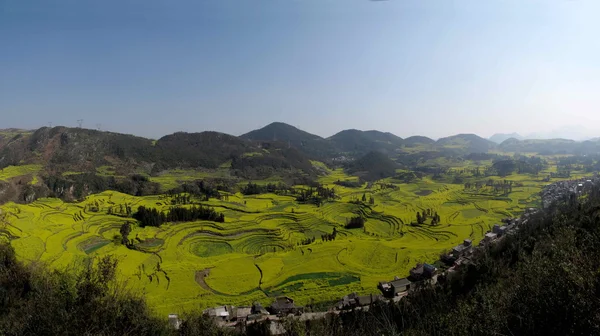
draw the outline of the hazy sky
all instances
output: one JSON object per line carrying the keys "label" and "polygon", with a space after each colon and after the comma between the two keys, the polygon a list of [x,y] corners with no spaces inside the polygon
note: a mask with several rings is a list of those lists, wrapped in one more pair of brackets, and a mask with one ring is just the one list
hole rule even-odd
{"label": "hazy sky", "polygon": [[418,134],[437,137],[460,133],[476,133],[485,137],[500,131],[526,133],[551,130],[566,125],[582,125],[600,137],[600,1],[516,0],[512,1],[388,0],[195,0],[191,1],[121,0],[0,0],[0,128],[14,127],[37,128],[48,124],[74,126],[77,119],[84,119],[84,126],[92,128],[99,123],[106,130],[156,137],[176,131],[215,130],[237,135],[275,121],[286,122],[318,135],[327,136],[345,128],[374,129],[392,132],[402,137]]}

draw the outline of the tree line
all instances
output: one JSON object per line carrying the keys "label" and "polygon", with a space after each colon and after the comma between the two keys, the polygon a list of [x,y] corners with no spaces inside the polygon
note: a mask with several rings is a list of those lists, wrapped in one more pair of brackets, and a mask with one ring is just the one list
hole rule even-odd
{"label": "tree line", "polygon": [[141,227],[149,226],[153,226],[157,227],[166,222],[187,222],[201,220],[205,220],[219,222],[224,222],[225,218],[223,213],[218,213],[212,207],[197,206],[193,206],[189,208],[179,207],[174,207],[164,212],[160,211],[155,208],[147,208],[141,205],[132,217],[139,221]]}
{"label": "tree line", "polygon": [[422,212],[417,212],[416,214],[417,224],[424,224],[429,217],[431,220],[431,225],[436,225],[440,223],[441,222],[441,218],[437,212],[431,209],[427,209]]}
{"label": "tree line", "polygon": [[345,228],[350,229],[363,228],[366,221],[365,220],[362,216],[353,216],[355,217],[350,218],[345,225]]}

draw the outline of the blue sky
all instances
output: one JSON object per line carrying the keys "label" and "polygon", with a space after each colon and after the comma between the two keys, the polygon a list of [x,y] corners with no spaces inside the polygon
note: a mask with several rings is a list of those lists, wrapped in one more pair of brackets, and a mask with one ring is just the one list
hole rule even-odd
{"label": "blue sky", "polygon": [[0,0],[0,127],[37,128],[48,124],[74,126],[79,118],[90,129],[101,123],[103,129],[157,138],[176,131],[215,130],[237,135],[277,120],[325,137],[343,129],[379,129],[404,137],[417,134],[438,137],[459,133],[476,133],[485,137],[497,132],[531,133],[555,129],[568,125],[600,137],[600,38],[599,1],[515,0],[496,1],[404,0],[375,1],[361,0],[184,0],[170,1]]}

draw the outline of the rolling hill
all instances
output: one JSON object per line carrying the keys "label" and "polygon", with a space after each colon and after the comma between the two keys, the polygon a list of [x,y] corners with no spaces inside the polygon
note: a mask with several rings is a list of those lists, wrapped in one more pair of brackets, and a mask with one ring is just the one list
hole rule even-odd
{"label": "rolling hill", "polygon": [[353,161],[347,165],[346,170],[349,174],[355,175],[366,181],[372,181],[393,176],[395,175],[398,164],[390,159],[387,155],[378,151],[371,151],[360,158]]}
{"label": "rolling hill", "polygon": [[16,136],[9,142],[0,144],[0,168],[12,165],[33,164],[43,164],[46,171],[59,172],[71,171],[80,172],[95,172],[99,167],[109,166],[124,174],[143,172],[150,174],[157,173],[163,170],[179,168],[198,168],[215,169],[236,158],[247,156],[257,156],[252,161],[252,166],[257,169],[263,169],[275,172],[281,167],[285,168],[286,173],[297,169],[313,176],[315,172],[308,158],[303,154],[285,147],[276,147],[265,149],[252,142],[227,134],[215,132],[187,133],[181,132],[165,136],[156,141],[130,135],[76,128],[56,127],[52,128],[44,127],[30,134],[21,134]]}
{"label": "rolling hill", "polygon": [[333,144],[334,148],[340,152],[350,154],[357,157],[372,151],[379,151],[384,153],[391,154],[401,147],[403,142],[402,138],[390,133],[386,133],[372,130],[368,131],[362,131],[354,129],[342,131],[326,139]]}
{"label": "rolling hill", "polygon": [[406,147],[413,147],[419,145],[433,145],[437,142],[436,141],[430,138],[423,136],[410,136],[412,137],[405,138],[403,142]]}
{"label": "rolling hill", "polygon": [[499,144],[503,142],[508,139],[512,138],[520,140],[521,140],[525,139],[520,135],[516,133],[507,134],[501,133],[496,133],[489,138],[489,140],[497,144]]}
{"label": "rolling hill", "polygon": [[513,138],[511,138],[506,140],[499,145],[499,149],[506,152],[533,153],[548,154],[571,153],[583,150],[582,144],[573,140],[561,139],[534,139],[520,140]]}
{"label": "rolling hill", "polygon": [[324,159],[334,155],[336,151],[330,143],[321,137],[301,130],[293,126],[280,122],[274,122],[264,127],[239,136],[240,138],[257,142],[280,142],[296,148],[300,151],[314,158],[320,159]]}
{"label": "rolling hill", "polygon": [[451,136],[439,139],[436,143],[436,145],[446,148],[462,150],[468,152],[486,152],[497,147],[497,145],[491,141],[478,136],[474,134],[460,134]]}

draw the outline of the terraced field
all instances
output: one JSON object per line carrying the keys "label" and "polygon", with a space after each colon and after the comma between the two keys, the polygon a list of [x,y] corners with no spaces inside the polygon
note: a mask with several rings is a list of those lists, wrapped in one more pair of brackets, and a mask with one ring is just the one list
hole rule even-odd
{"label": "terraced field", "polygon": [[[135,238],[137,250],[129,249],[119,243],[119,227],[130,219],[107,213],[109,209],[131,206],[134,212],[141,205],[167,210],[170,201],[167,196],[136,197],[115,192],[105,192],[91,196],[79,203],[65,203],[57,199],[41,199],[28,205],[10,203],[1,206],[0,236],[11,240],[21,258],[30,261],[42,261],[59,268],[80,264],[90,257],[111,254],[120,259],[120,275],[130,286],[145,293],[149,303],[162,314],[223,304],[248,304],[256,300],[268,304],[274,296],[285,294],[293,297],[301,304],[315,301],[332,300],[354,291],[365,293],[375,292],[377,281],[405,275],[416,263],[436,260],[440,252],[470,238],[477,242],[490,227],[504,217],[513,215],[536,203],[542,183],[536,178],[524,175],[513,175],[510,179],[524,183],[507,196],[499,196],[484,188],[476,192],[463,190],[463,185],[438,183],[425,178],[409,185],[390,180],[359,188],[347,188],[332,184],[339,179],[353,179],[338,171],[333,171],[321,181],[334,189],[341,199],[326,203],[320,207],[295,203],[294,197],[266,194],[248,197],[240,194],[229,195],[228,201],[211,200],[203,203],[225,214],[225,223],[205,222],[169,223],[159,227],[134,228],[129,238]],[[414,225],[416,212],[432,208],[442,217],[439,225]],[[359,214],[367,219],[364,229],[344,229],[346,220]],[[375,199],[374,205],[350,203],[364,195]],[[334,228],[338,232],[335,241],[322,241],[321,235],[333,233]],[[300,245],[301,241],[314,237],[316,241],[308,245]],[[99,211],[92,212],[89,206],[98,204]],[[392,188],[383,184],[395,184]]]}

